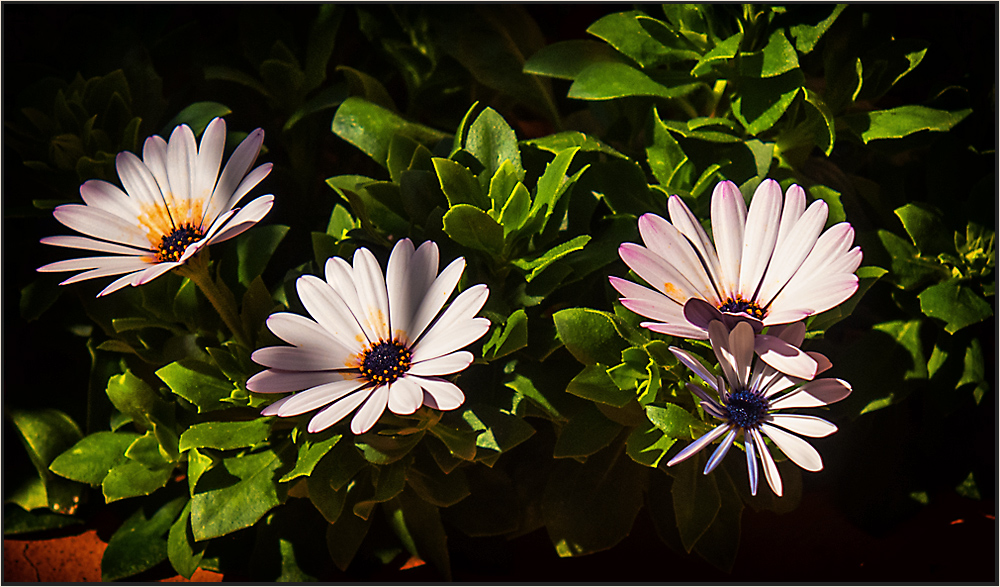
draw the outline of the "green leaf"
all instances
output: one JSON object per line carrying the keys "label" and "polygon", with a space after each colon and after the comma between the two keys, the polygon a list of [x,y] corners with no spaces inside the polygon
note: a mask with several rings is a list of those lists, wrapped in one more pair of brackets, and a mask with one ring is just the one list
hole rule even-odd
{"label": "green leaf", "polygon": [[587,308],[570,308],[553,313],[553,319],[559,337],[568,350],[577,360],[586,365],[601,363],[612,365],[619,363],[621,351],[628,347],[630,342],[638,344],[647,342],[629,326],[612,314]]}
{"label": "green leaf", "polygon": [[279,482],[284,483],[303,475],[309,476],[319,462],[341,439],[343,435],[334,435],[327,439],[313,443],[305,442],[299,446],[298,456],[294,468],[279,479]]}
{"label": "green leaf", "polygon": [[162,506],[148,521],[141,507],[137,509],[112,536],[104,552],[101,563],[101,581],[109,582],[132,576],[153,567],[168,557],[168,543],[163,537],[170,529],[178,515],[185,506],[187,498],[183,496],[175,499]]}
{"label": "green leaf", "polygon": [[530,283],[533,280],[548,267],[554,263],[575,252],[583,249],[591,239],[591,235],[580,235],[537,256],[530,259],[516,259],[511,263],[527,273],[525,280]]}
{"label": "green leaf", "polygon": [[622,54],[627,56],[643,67],[654,67],[668,60],[670,50],[650,34],[639,22],[637,18],[644,15],[639,10],[606,15],[595,22],[587,29],[588,33],[604,40]]}
{"label": "green leaf", "polygon": [[483,110],[470,127],[464,143],[465,150],[472,154],[484,167],[485,178],[492,178],[506,160],[512,165],[518,180],[523,180],[525,175],[522,164],[516,136],[513,130],[506,122],[501,115],[491,108],[487,107]]}
{"label": "green leaf", "polygon": [[836,124],[833,113],[819,94],[803,87],[804,102],[812,108],[807,111],[807,124],[812,132],[813,143],[822,150],[826,156],[830,156],[836,140]]}
{"label": "green leaf", "polygon": [[173,461],[167,459],[161,450],[160,444],[152,431],[147,431],[144,435],[134,440],[125,453],[126,457],[141,464],[147,468],[153,470],[168,467]]}
{"label": "green leaf", "polygon": [[170,407],[145,381],[134,375],[129,370],[124,373],[111,377],[107,385],[107,395],[117,410],[131,417],[143,430],[151,428],[153,419],[165,419]]}
{"label": "green leaf", "polygon": [[973,110],[967,109],[951,112],[918,105],[905,105],[893,109],[874,111],[843,116],[840,121],[850,130],[863,140],[865,144],[873,140],[902,138],[921,131],[945,132],[952,128],[970,114]]}
{"label": "green leaf", "polygon": [[527,346],[528,338],[528,330],[527,315],[522,308],[512,313],[507,319],[502,328],[498,324],[494,329],[490,339],[483,345],[483,356],[487,361],[492,361],[500,357],[508,355]]}
{"label": "green leaf", "polygon": [[701,85],[696,79],[685,73],[669,72],[658,74],[655,79],[643,72],[623,63],[613,62],[591,64],[581,72],[570,87],[567,97],[585,100],[606,100],[630,96],[651,96],[665,98],[680,98],[693,92]]}
{"label": "green leaf", "polygon": [[282,456],[288,445],[275,449],[224,459],[222,467],[215,467],[204,473],[192,499],[191,523],[195,539],[199,541],[224,535],[239,529],[251,526],[270,510],[285,501],[287,490],[284,486],[276,483],[277,472],[285,466]]}
{"label": "green leaf", "polygon": [[211,448],[225,450],[246,447],[255,447],[267,441],[271,428],[271,422],[266,418],[258,418],[254,420],[226,422],[222,421],[213,421],[195,424],[180,435],[179,450],[186,451],[192,448]]}
{"label": "green leaf", "polygon": [[692,76],[698,77],[710,73],[715,66],[723,64],[736,56],[738,52],[743,39],[743,33],[738,31],[718,44],[710,51],[700,58],[697,63],[690,72]]}
{"label": "green leaf", "polygon": [[535,217],[544,210],[546,220],[552,214],[557,202],[575,180],[577,176],[569,177],[567,175],[570,166],[579,149],[574,147],[559,152],[553,160],[547,164],[544,172],[538,180],[534,200],[531,207],[530,216]]}
{"label": "green leaf", "polygon": [[894,210],[895,215],[899,218],[911,240],[921,254],[933,256],[943,252],[951,252],[953,243],[950,232],[945,228],[940,211],[928,204],[920,202],[912,202]]}
{"label": "green leaf", "polygon": [[847,6],[846,4],[838,4],[834,8],[831,14],[825,19],[816,25],[797,24],[790,27],[789,31],[791,35],[795,40],[795,46],[798,51],[804,54],[810,53],[815,47],[822,35],[826,33],[832,25],[836,19]]}
{"label": "green leaf", "polygon": [[513,372],[504,378],[504,385],[512,389],[519,394],[529,399],[542,410],[551,418],[555,420],[565,420],[559,411],[549,400],[543,392],[538,389],[534,381],[521,373]]}
{"label": "green leaf", "polygon": [[542,506],[546,529],[559,557],[580,556],[611,548],[627,536],[642,505],[643,490],[646,483],[646,470],[623,456],[621,447],[612,447],[590,456],[584,464],[568,459],[560,459],[554,464],[543,494]]}
{"label": "green leaf", "polygon": [[671,491],[674,507],[674,513],[682,544],[685,550],[689,552],[713,523],[721,510],[722,502],[715,475],[702,475],[704,458],[701,453],[673,467],[674,479]]}
{"label": "green leaf", "polygon": [[901,288],[905,290],[912,289],[922,284],[936,275],[940,275],[945,269],[936,259],[932,261],[922,258],[916,248],[907,240],[891,232],[880,229],[877,234],[883,246],[892,258],[891,264],[892,280]]}
{"label": "green leaf", "polygon": [[167,555],[170,562],[176,572],[185,578],[190,579],[204,555],[204,549],[195,552],[195,542],[190,523],[191,500],[188,500],[181,514],[170,528],[167,541]]}
{"label": "green leaf", "polygon": [[289,230],[289,226],[279,225],[260,225],[237,238],[238,272],[239,280],[242,285],[249,287],[251,283],[256,277],[260,276],[274,252]]}
{"label": "green leaf", "polygon": [[49,408],[40,410],[8,410],[7,414],[13,423],[39,477],[37,482],[32,479],[29,491],[7,499],[16,502],[27,510],[47,506],[55,512],[63,511],[73,513],[80,498],[80,485],[56,476],[49,469],[50,464],[62,453],[69,449],[81,439],[82,434],[74,421],[66,414],[58,410]]}
{"label": "green leaf", "polygon": [[636,397],[636,392],[619,388],[608,374],[607,370],[602,364],[587,366],[569,382],[566,388],[566,392],[585,399],[617,407],[625,406]]}
{"label": "green leaf", "polygon": [[526,140],[522,143],[557,155],[564,150],[576,147],[585,152],[602,153],[623,159],[627,157],[598,139],[589,135],[576,131],[562,131],[539,138]]}
{"label": "green leaf", "polygon": [[591,403],[585,403],[572,416],[569,421],[560,432],[554,448],[553,457],[557,458],[574,457],[587,457],[608,446],[621,431],[623,426],[609,420]]}
{"label": "green leaf", "polygon": [[448,200],[449,206],[453,207],[462,204],[472,205],[486,211],[491,208],[486,196],[482,193],[482,189],[474,174],[467,167],[449,159],[433,158],[432,162],[443,192]]}
{"label": "green leaf", "polygon": [[535,430],[523,419],[507,412],[485,404],[472,404],[461,415],[463,419],[475,431],[480,433],[476,439],[476,445],[478,449],[484,449],[491,452],[484,454],[482,450],[477,450],[477,460],[481,460],[491,467],[501,453],[508,451],[526,440],[534,434]]}
{"label": "green leaf", "polygon": [[761,79],[749,78],[741,79],[741,92],[733,101],[732,106],[733,114],[745,128],[748,134],[755,136],[773,127],[792,103],[803,87],[804,79],[802,72],[797,68],[780,75]]}
{"label": "green leaf", "polygon": [[148,495],[166,485],[174,469],[172,465],[164,466],[157,469],[151,469],[136,461],[127,459],[111,469],[105,477],[102,483],[102,492],[107,503],[127,498]]}
{"label": "green leaf", "polygon": [[927,288],[917,296],[920,302],[921,312],[927,316],[943,321],[946,333],[953,334],[965,327],[982,321],[994,315],[991,305],[971,288],[956,280],[949,280]]}
{"label": "green leaf", "polygon": [[743,142],[741,138],[733,134],[734,129],[732,121],[726,121],[726,119],[718,119],[710,125],[693,126],[701,121],[698,119],[692,119],[687,122],[676,121],[672,120],[661,121],[663,127],[684,137],[717,143],[738,143]]}
{"label": "green leaf", "polygon": [[528,218],[531,201],[530,195],[527,189],[522,183],[518,182],[511,193],[509,198],[503,206],[499,213],[499,222],[503,227],[505,240],[513,232],[521,229]]}
{"label": "green leaf", "polygon": [[[333,479],[340,476],[338,469],[340,465],[331,453],[327,458],[320,458],[318,463],[309,476],[305,481],[310,501],[328,523],[332,524],[336,523],[343,513],[347,498],[348,491],[341,485],[335,487]],[[359,471],[367,465],[363,463],[357,470]],[[347,513],[351,515],[351,509]]]}
{"label": "green leaf", "polygon": [[646,149],[648,163],[653,174],[661,186],[677,188],[683,187],[676,180],[680,171],[689,160],[679,144],[673,137],[663,123],[655,106],[653,112],[653,144]]}
{"label": "green leaf", "polygon": [[476,430],[459,429],[451,427],[440,422],[429,429],[429,432],[443,443],[451,455],[458,459],[469,461],[473,460],[476,455],[476,441],[480,432]]}
{"label": "green leaf", "polygon": [[650,423],[634,427],[626,442],[627,453],[631,459],[642,465],[653,468],[657,468],[677,439],[666,434],[658,427]]}
{"label": "green leaf", "polygon": [[752,78],[771,78],[794,70],[799,67],[796,52],[782,30],[778,29],[772,33],[765,48],[761,51],[740,54],[739,69],[741,75]]}
{"label": "green leaf", "polygon": [[375,78],[365,73],[345,65],[338,65],[336,71],[344,73],[347,80],[351,96],[359,97],[374,105],[393,112],[397,111],[395,104],[385,87]]}
{"label": "green leaf", "polygon": [[200,135],[212,120],[217,117],[224,117],[232,112],[227,106],[216,102],[208,101],[192,103],[183,109],[169,122],[161,129],[162,136],[168,136],[174,128],[182,124],[188,125],[196,136]]}
{"label": "green leaf", "polygon": [[186,359],[168,365],[156,371],[156,375],[177,395],[196,405],[198,413],[202,413],[225,408],[230,405],[222,400],[229,398],[236,387],[213,366],[197,360]]}
{"label": "green leaf", "polygon": [[690,439],[695,437],[694,429],[702,426],[703,423],[681,407],[667,402],[664,406],[646,405],[645,410],[650,422],[668,436],[679,439]]}
{"label": "green leaf", "polygon": [[83,524],[85,520],[77,517],[52,513],[47,510],[26,511],[11,501],[11,496],[7,496],[8,501],[3,504],[3,532],[5,537],[57,529]]}
{"label": "green leaf", "polygon": [[367,534],[372,521],[371,517],[365,519],[352,514],[340,516],[335,523],[327,527],[326,540],[329,553],[336,566],[342,571],[346,571]]}
{"label": "green leaf", "polygon": [[904,380],[917,379],[924,379],[928,377],[926,366],[927,362],[924,355],[920,332],[922,321],[917,320],[909,321],[894,321],[876,324],[873,329],[887,334],[906,350],[912,361],[910,367],[903,375]]}
{"label": "green leaf", "polygon": [[332,125],[333,132],[368,155],[381,166],[386,167],[389,148],[393,135],[401,134],[427,146],[432,146],[450,136],[434,129],[408,121],[383,108],[357,97],[351,97],[344,101],[337,110]]}
{"label": "green leaf", "polygon": [[546,46],[532,55],[526,62],[524,66],[524,73],[540,75],[565,79],[575,79],[583,69],[592,64],[602,62],[621,62],[625,61],[613,48],[606,44],[591,40],[570,40],[557,42]]}
{"label": "green leaf", "polygon": [[442,523],[439,508],[423,500],[413,492],[405,491],[395,500],[387,505],[386,513],[390,524],[412,555],[431,562],[447,581],[451,580],[450,560],[446,533]]}
{"label": "green leaf", "polygon": [[443,219],[444,232],[454,241],[460,245],[485,252],[492,256],[500,256],[503,251],[503,227],[481,209],[475,206],[463,203],[453,206],[445,215]]}
{"label": "green leaf", "polygon": [[978,338],[974,338],[966,349],[963,362],[964,364],[962,375],[960,379],[956,385],[956,389],[967,384],[977,384],[985,381],[985,372],[982,348]]}
{"label": "green leaf", "polygon": [[457,469],[445,474],[429,457],[422,460],[418,457],[418,461],[406,472],[406,481],[410,488],[423,500],[435,506],[444,508],[456,505],[471,494],[469,484],[464,469]]}

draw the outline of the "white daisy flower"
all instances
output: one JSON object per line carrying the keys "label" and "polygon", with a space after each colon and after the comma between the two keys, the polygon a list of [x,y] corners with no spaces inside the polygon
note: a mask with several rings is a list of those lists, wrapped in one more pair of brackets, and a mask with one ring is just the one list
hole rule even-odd
{"label": "white daisy flower", "polygon": [[[673,354],[718,394],[718,401],[707,393],[700,385],[689,383],[688,388],[701,399],[700,407],[723,423],[687,446],[667,463],[671,466],[687,459],[718,438],[724,437],[708,461],[703,473],[708,474],[719,464],[741,431],[744,439],[751,493],[756,496],[759,458],[769,485],[777,496],[782,496],[782,482],[774,461],[764,442],[765,435],[795,464],[808,471],[819,471],[824,467],[819,453],[807,442],[791,433],[817,438],[828,436],[837,430],[835,424],[811,415],[777,413],[782,410],[824,406],[846,398],[851,392],[850,384],[839,379],[825,378],[803,383],[802,379],[790,377],[761,362],[752,365],[754,350],[754,331],[749,323],[741,322],[730,331],[718,320],[708,324],[709,339],[723,372],[723,376],[716,376],[694,355],[675,347],[669,347]],[[796,347],[801,345],[805,332],[804,324],[799,322],[791,325],[771,327],[774,333]],[[823,372],[832,364],[821,353],[809,352]],[[785,395],[777,395],[791,388]]]}
{"label": "white daisy flower", "polygon": [[358,407],[350,428],[356,435],[369,431],[387,407],[398,415],[412,414],[423,405],[440,410],[456,409],[466,397],[455,384],[441,377],[462,371],[473,362],[472,352],[458,350],[481,338],[490,328],[490,320],[476,316],[487,300],[490,291],[483,283],[464,290],[442,314],[442,307],[454,291],[465,268],[465,258],[457,258],[438,275],[439,253],[437,245],[429,240],[416,249],[408,238],[396,243],[389,259],[386,278],[373,254],[363,247],[354,252],[353,267],[342,258],[330,257],[325,266],[326,281],[306,274],[296,281],[298,296],[313,319],[290,313],[275,313],[266,320],[270,331],[293,346],[265,347],[254,352],[251,359],[268,368],[247,380],[247,389],[262,393],[299,392],[271,404],[262,411],[263,415],[296,416],[327,405],[308,422],[308,432],[317,432],[334,425]]}
{"label": "white daisy flower", "polygon": [[48,272],[85,270],[63,281],[63,285],[88,279],[124,274],[97,295],[102,296],[128,285],[140,285],[184,264],[206,246],[235,237],[262,219],[272,207],[273,195],[260,196],[241,209],[235,205],[271,171],[272,163],[265,163],[250,171],[263,143],[264,131],[258,128],[240,144],[219,175],[226,136],[225,121],[217,117],[206,127],[199,147],[188,125],[176,126],[168,142],[158,136],[149,137],[144,144],[142,161],[132,152],[118,153],[115,166],[125,191],[103,180],[88,180],[79,189],[85,204],[69,204],[56,207],[53,215],[62,224],[87,236],[58,236],[43,238],[41,243],[112,254],[59,261],[40,267],[37,271]]}
{"label": "white daisy flower", "polygon": [[[622,296],[621,303],[634,312],[652,320],[641,325],[653,331],[685,338],[708,339],[707,324],[718,319],[731,328],[739,321],[750,322],[758,333],[766,326],[795,322],[829,309],[847,300],[858,288],[858,278],[854,273],[863,259],[860,247],[852,247],[855,231],[846,221],[833,226],[821,234],[829,212],[826,203],[819,199],[806,208],[804,190],[795,184],[789,188],[783,200],[779,183],[769,179],[762,182],[755,192],[748,212],[739,189],[730,181],[720,182],[714,190],[711,205],[714,245],[696,218],[676,194],[668,199],[670,222],[654,214],[644,214],[637,223],[644,245],[622,243],[618,252],[625,263],[654,289],[612,276],[609,281]],[[773,366],[808,379],[815,375],[815,365],[789,349],[778,349],[780,355],[795,355],[800,363],[796,368],[792,359]],[[759,344],[773,343],[781,346],[780,341],[767,339]]]}

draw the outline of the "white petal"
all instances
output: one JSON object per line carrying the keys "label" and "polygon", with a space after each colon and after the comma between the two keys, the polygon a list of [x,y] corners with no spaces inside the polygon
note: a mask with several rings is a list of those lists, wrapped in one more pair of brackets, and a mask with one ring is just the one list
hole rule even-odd
{"label": "white petal", "polygon": [[345,346],[337,339],[331,336],[328,331],[312,320],[296,314],[284,312],[280,312],[270,315],[266,322],[270,330],[277,336],[288,343],[298,346],[312,349],[330,355],[332,362],[349,367],[355,367],[354,363],[360,360],[361,353],[356,349],[352,349]]}
{"label": "white petal", "polygon": [[151,255],[152,251],[148,249],[140,249],[111,243],[85,237],[75,236],[53,236],[40,239],[42,244],[64,247],[134,256],[145,255]]}
{"label": "white petal", "polygon": [[763,280],[758,298],[762,307],[770,304],[776,294],[781,290],[800,267],[815,245],[826,220],[828,211],[827,205],[821,200],[816,200],[790,229],[788,235],[775,248],[771,263]]}
{"label": "white petal", "polygon": [[154,208],[163,208],[165,204],[163,196],[156,180],[150,171],[137,156],[130,152],[120,152],[116,157],[116,166],[120,180],[125,190],[129,196],[138,202],[139,208],[143,209]]}
{"label": "white petal", "polygon": [[642,246],[632,243],[623,243],[619,248],[619,254],[622,259],[639,277],[677,303],[682,304],[690,298],[699,298],[701,295],[696,287],[675,267],[670,262]]}
{"label": "white petal", "polygon": [[453,352],[475,342],[488,332],[491,324],[487,318],[474,318],[463,323],[449,327],[443,327],[439,329],[435,326],[413,347],[413,354],[412,361],[417,362],[433,359]]}
{"label": "white petal", "polygon": [[735,370],[739,382],[744,386],[748,384],[754,353],[754,345],[755,337],[753,329],[747,322],[739,322],[732,330],[729,334],[729,349],[732,354],[734,362]]}
{"label": "white petal", "polygon": [[724,298],[738,295],[739,269],[743,246],[746,212],[745,203],[737,187],[731,181],[722,181],[714,189],[711,204],[711,218],[713,234],[721,268],[721,294]]}
{"label": "white petal", "polygon": [[398,337],[400,332],[405,332],[415,310],[414,293],[410,287],[410,266],[414,250],[411,239],[405,238],[398,241],[393,248],[388,261],[385,278],[388,295],[388,303],[390,310],[390,331],[393,338]]}
{"label": "white petal", "polygon": [[763,361],[780,372],[799,378],[808,380],[814,378],[818,369],[818,365],[815,359],[800,349],[777,337],[766,335],[758,335],[755,339],[755,350]]}
{"label": "white petal", "polygon": [[306,429],[311,433],[319,432],[337,423],[356,408],[370,396],[372,392],[372,388],[364,388],[342,399],[335,402],[315,415],[310,421]]}
{"label": "white petal", "polygon": [[650,251],[662,258],[678,270],[681,275],[685,276],[698,296],[717,305],[721,303],[709,274],[688,239],[675,227],[664,219],[654,214],[648,213],[640,217],[638,224],[641,237]]}
{"label": "white petal", "polygon": [[719,321],[713,321],[708,326],[710,341],[726,380],[733,387],[745,387],[746,380],[741,381],[738,374],[736,362],[732,352],[729,347],[729,330]]}
{"label": "white petal", "polygon": [[97,297],[101,297],[123,288],[128,285],[130,285],[134,274],[128,274],[114,281],[97,294]]}
{"label": "white petal", "polygon": [[184,202],[191,200],[192,190],[192,178],[196,164],[197,146],[193,133],[189,126],[181,124],[172,131],[168,142],[167,155],[167,167],[173,194],[177,201]]}
{"label": "white petal", "polygon": [[288,402],[293,396],[289,396],[287,397],[281,398],[265,407],[261,412],[261,416],[277,416],[281,406]]}
{"label": "white petal", "polygon": [[275,346],[256,349],[250,359],[261,365],[277,369],[292,371],[321,371],[348,368],[342,358],[318,348],[310,347]]}
{"label": "white petal", "polygon": [[149,267],[134,275],[131,282],[133,286],[138,286],[149,282],[183,264],[180,262],[162,262]]}
{"label": "white petal", "polygon": [[114,185],[102,180],[89,180],[80,186],[80,194],[86,205],[104,210],[125,219],[137,218],[141,212],[141,208],[137,205],[137,201],[129,197]]}
{"label": "white petal", "polygon": [[172,190],[170,186],[167,168],[167,143],[162,137],[156,136],[151,136],[144,141],[142,162],[153,175],[163,198],[169,205],[173,204]]}
{"label": "white petal", "polygon": [[461,371],[468,367],[472,362],[474,358],[470,352],[464,351],[460,351],[454,353],[423,361],[413,363],[407,373],[419,376],[435,376],[451,374]]}
{"label": "white petal", "polygon": [[813,416],[797,414],[772,414],[769,418],[770,422],[792,432],[806,436],[817,438],[825,437],[837,431],[837,426],[826,420]]}
{"label": "white petal", "polygon": [[113,256],[93,256],[80,258],[57,261],[38,268],[39,272],[50,272],[71,271],[96,268],[117,269],[119,273],[143,269],[150,265],[139,257]]}
{"label": "white petal", "polygon": [[109,241],[132,246],[143,249],[149,249],[150,241],[145,232],[139,225],[137,221],[128,221],[103,210],[79,204],[67,204],[57,207],[53,212],[54,217],[61,223],[70,228],[86,235]]}
{"label": "white petal", "polygon": [[790,232],[802,215],[805,209],[805,193],[802,187],[798,185],[791,185],[785,194],[784,204],[782,209],[778,235],[775,245],[775,251],[777,251],[784,241],[789,236]]}
{"label": "white petal", "polygon": [[457,296],[449,306],[429,328],[418,342],[430,337],[437,337],[455,328],[464,326],[476,316],[485,304],[489,295],[489,288],[483,284],[477,284],[467,289]]}
{"label": "white petal", "polygon": [[193,192],[190,198],[208,204],[214,191],[220,168],[226,139],[226,124],[222,118],[215,118],[209,124],[202,134],[193,172]]}
{"label": "white petal", "polygon": [[[348,307],[352,316],[359,316],[363,314],[354,279],[354,269],[347,261],[339,257],[330,257],[325,264],[325,276],[327,284],[337,293]],[[358,322],[367,340],[377,342],[378,338],[366,320],[362,320]]]}
{"label": "white petal", "polygon": [[774,493],[781,498],[783,488],[781,479],[776,465],[766,446],[762,437],[757,429],[751,429],[749,432],[755,445],[755,450],[759,455],[763,465],[765,476]]}
{"label": "white petal", "polygon": [[683,313],[683,306],[659,292],[620,278],[612,276],[608,280],[614,288],[625,297],[620,299],[621,303],[627,308],[639,315],[668,323],[677,323],[686,326],[688,322]]}
{"label": "white petal", "polygon": [[345,379],[345,373],[334,371],[287,371],[275,369],[267,369],[254,375],[247,380],[246,385],[248,390],[258,393],[281,393],[298,391]]}
{"label": "white petal", "polygon": [[389,385],[388,408],[394,413],[402,415],[408,415],[413,413],[420,408],[423,402],[423,392],[420,386],[416,383],[407,378],[403,377],[396,380]]}
{"label": "white petal", "polygon": [[715,379],[709,368],[704,365],[699,357],[679,348],[672,346],[668,348],[677,359],[694,372],[700,378],[718,392],[716,388]]}
{"label": "white petal", "polygon": [[306,275],[299,278],[296,283],[299,298],[310,315],[329,333],[345,347],[349,349],[356,349],[361,353],[368,342],[356,319],[342,298],[325,282],[311,275]]}
{"label": "white petal", "polygon": [[[60,285],[67,285],[85,280],[115,275],[119,275],[123,273],[129,273],[128,278],[130,285],[135,274],[130,272],[136,271],[136,267],[124,267],[114,266],[112,267],[103,267],[77,274],[68,279],[61,282]],[[142,269],[148,265],[143,264]]]}
{"label": "white petal", "polygon": [[851,394],[851,386],[843,380],[832,378],[825,378],[811,381],[779,398],[770,402],[770,408],[774,410],[801,408],[821,407],[842,400]]}
{"label": "white petal", "polygon": [[365,384],[365,380],[358,379],[343,379],[320,385],[293,395],[289,401],[284,403],[278,412],[279,416],[285,417],[299,415],[329,404],[351,393]]}
{"label": "white petal", "polygon": [[432,241],[425,241],[416,250],[410,259],[407,271],[407,293],[402,311],[403,315],[397,320],[397,311],[390,299],[390,305],[392,309],[393,335],[406,343],[413,342],[420,333],[411,333],[413,322],[420,304],[427,294],[437,275],[439,260],[439,251],[437,245]]}
{"label": "white petal", "polygon": [[720,425],[691,443],[675,455],[666,465],[672,466],[687,459],[730,429],[730,424],[725,423]]}
{"label": "white petal", "polygon": [[433,377],[418,377],[407,374],[403,378],[417,383],[424,391],[423,405],[440,410],[452,410],[461,406],[465,399],[464,393],[457,385],[444,379]]}
{"label": "white petal", "polygon": [[754,297],[765,271],[771,260],[778,234],[782,201],[781,187],[773,179],[765,179],[757,188],[751,202],[746,221],[742,251],[739,269],[739,291],[743,292],[748,300]]}
{"label": "white petal", "polygon": [[747,432],[744,432],[744,446],[746,455],[748,470],[748,474],[752,496],[755,496],[757,491],[759,474],[755,448],[755,443],[752,441]]}
{"label": "white petal", "polygon": [[225,208],[229,209],[233,208],[258,184],[269,174],[273,167],[272,163],[268,162],[261,165],[249,172],[243,179],[225,204]]}
{"label": "white petal", "polygon": [[732,445],[737,433],[738,429],[734,427],[729,432],[717,448],[709,459],[704,470],[704,474],[708,474],[718,466],[718,465],[727,453]]}
{"label": "white petal", "polygon": [[668,198],[668,209],[672,225],[678,229],[688,240],[696,250],[707,267],[708,274],[718,295],[723,295],[719,285],[721,281],[721,272],[719,260],[715,247],[702,226],[679,196],[673,195]]}
{"label": "white petal", "polygon": [[373,393],[357,412],[351,422],[351,429],[354,434],[359,435],[364,433],[371,429],[385,410],[388,401],[389,391],[389,386],[384,385],[375,389]]}
{"label": "white petal", "polygon": [[419,304],[413,318],[408,334],[411,341],[419,339],[424,330],[437,315],[457,285],[465,267],[465,258],[459,257],[449,264],[433,282],[427,290],[426,294]]}
{"label": "white petal", "polygon": [[821,470],[823,466],[821,457],[814,447],[804,440],[785,431],[767,424],[761,424],[760,428],[795,464],[806,470],[815,472]]}
{"label": "white petal", "polygon": [[357,316],[360,322],[367,321],[367,326],[379,340],[391,340],[389,325],[389,309],[386,285],[379,263],[371,252],[365,248],[360,248],[355,251],[353,262],[355,285],[361,305],[361,314]]}
{"label": "white petal", "polygon": [[227,221],[224,228],[210,239],[210,243],[222,242],[237,236],[256,224],[270,211],[273,205],[274,196],[269,194],[257,198],[238,211],[232,218]]}
{"label": "white petal", "polygon": [[644,322],[639,325],[652,331],[677,337],[698,340],[706,340],[708,337],[707,331],[694,326],[679,324],[660,324],[649,322]]}
{"label": "white petal", "polygon": [[[264,131],[258,128],[245,138],[232,154],[224,167],[211,199],[208,214],[214,217],[219,214],[225,209],[234,207],[236,203],[230,204],[231,199],[242,182],[259,154],[264,138]],[[260,177],[257,182],[264,178]]]}

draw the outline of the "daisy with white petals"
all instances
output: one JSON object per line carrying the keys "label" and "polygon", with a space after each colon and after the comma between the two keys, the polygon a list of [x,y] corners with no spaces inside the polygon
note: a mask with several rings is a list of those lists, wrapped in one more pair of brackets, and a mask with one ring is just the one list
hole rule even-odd
{"label": "daisy with white petals", "polygon": [[[719,400],[712,397],[701,385],[689,383],[688,388],[701,400],[700,407],[723,423],[687,446],[667,463],[671,466],[687,459],[717,439],[723,439],[708,460],[704,473],[708,474],[718,465],[742,432],[746,455],[751,493],[756,496],[758,477],[758,458],[764,470],[764,475],[775,494],[782,496],[782,482],[775,463],[764,441],[765,435],[795,464],[808,471],[819,471],[824,467],[819,453],[809,443],[791,433],[817,438],[828,436],[837,430],[835,424],[811,415],[778,413],[788,409],[821,407],[846,398],[851,392],[850,384],[839,379],[829,378],[810,381],[789,377],[759,360],[754,366],[754,331],[749,323],[738,323],[730,332],[719,320],[708,323],[709,339],[724,374],[715,375],[694,355],[675,347],[669,347],[673,354],[717,393]],[[771,327],[773,334],[798,347],[803,342],[805,325],[799,322],[791,325]],[[821,353],[809,352],[810,356],[818,363],[820,372],[831,367],[830,363]]]}
{"label": "daisy with white petals", "polygon": [[138,286],[186,263],[205,247],[234,237],[251,227],[267,214],[273,203],[273,195],[260,196],[241,209],[235,205],[270,172],[272,164],[266,163],[250,171],[263,143],[264,131],[258,128],[240,144],[219,175],[226,137],[226,124],[221,118],[216,118],[206,127],[199,147],[188,125],[176,126],[168,142],[156,135],[145,140],[142,160],[131,152],[118,153],[115,166],[125,191],[103,180],[89,180],[79,188],[84,204],[68,204],[57,207],[53,214],[60,223],[87,236],[55,236],[42,239],[41,243],[110,254],[55,262],[37,269],[43,272],[82,271],[61,283],[68,284],[88,279],[124,274],[97,295],[102,296],[129,285]]}
{"label": "daisy with white petals", "polygon": [[[854,273],[863,259],[860,247],[851,247],[855,234],[849,222],[838,223],[823,232],[828,213],[827,203],[817,199],[807,209],[804,190],[795,184],[783,195],[776,181],[767,179],[757,188],[748,211],[739,189],[730,181],[719,182],[712,195],[711,215],[714,244],[684,202],[676,195],[668,199],[669,222],[654,214],[644,214],[637,224],[645,246],[624,242],[618,252],[625,263],[654,289],[612,276],[609,281],[622,296],[620,301],[627,308],[652,320],[641,325],[667,335],[704,340],[708,337],[707,324],[718,319],[731,329],[737,322],[749,322],[758,333],[766,326],[792,323],[834,307],[848,299],[858,288],[858,278]],[[802,353],[793,351],[770,334],[759,339],[760,350],[772,350],[763,360],[786,372],[809,378],[815,375],[816,365]]]}
{"label": "daisy with white petals", "polygon": [[374,255],[364,247],[356,250],[352,265],[338,257],[329,258],[325,266],[325,280],[307,274],[296,281],[297,293],[312,319],[292,313],[273,313],[266,322],[271,332],[292,346],[265,347],[254,352],[251,359],[268,368],[247,380],[247,389],[261,393],[299,392],[268,405],[262,415],[295,416],[323,407],[308,423],[308,431],[317,432],[330,427],[357,409],[350,430],[360,435],[372,428],[386,408],[399,415],[412,414],[423,405],[440,410],[456,409],[465,401],[463,391],[442,376],[461,372],[473,362],[472,352],[459,350],[481,338],[490,328],[490,320],[476,316],[490,295],[486,285],[475,285],[460,293],[442,314],[441,309],[454,291],[465,268],[464,258],[455,259],[438,276],[439,256],[437,244],[428,240],[415,250],[410,239],[402,239],[392,249],[385,278]]}

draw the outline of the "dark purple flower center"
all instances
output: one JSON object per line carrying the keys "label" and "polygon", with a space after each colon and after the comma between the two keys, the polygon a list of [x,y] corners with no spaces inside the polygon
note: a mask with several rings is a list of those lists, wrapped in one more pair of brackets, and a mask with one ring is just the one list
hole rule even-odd
{"label": "dark purple flower center", "polygon": [[373,345],[365,354],[361,369],[362,375],[372,382],[378,385],[392,383],[401,376],[410,368],[412,355],[409,349],[398,341],[398,338],[391,341],[381,341]]}
{"label": "dark purple flower center", "polygon": [[201,239],[204,235],[201,230],[190,224],[182,224],[171,232],[163,237],[157,249],[157,258],[158,262],[178,261],[187,247],[191,244]]}
{"label": "dark purple flower center", "polygon": [[766,311],[755,303],[743,300],[741,297],[727,299],[718,309],[722,312],[727,313],[735,313],[733,314],[743,313],[762,321],[766,314]]}
{"label": "dark purple flower center", "polygon": [[768,403],[767,399],[755,392],[748,390],[740,390],[730,394],[725,402],[725,408],[730,422],[744,429],[756,428],[763,420],[767,413]]}

